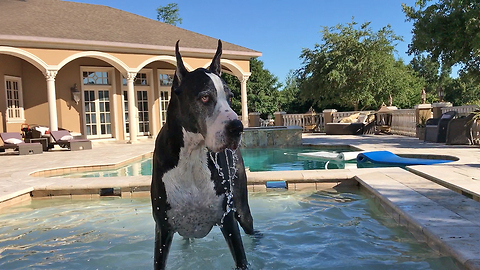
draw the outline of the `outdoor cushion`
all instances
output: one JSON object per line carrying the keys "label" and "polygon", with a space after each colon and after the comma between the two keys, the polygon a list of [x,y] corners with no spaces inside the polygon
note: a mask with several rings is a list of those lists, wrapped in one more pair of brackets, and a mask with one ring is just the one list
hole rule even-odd
{"label": "outdoor cushion", "polygon": [[73,139],[73,136],[69,135],[65,135],[61,137],[60,140],[63,141],[69,141]]}
{"label": "outdoor cushion", "polygon": [[3,142],[10,144],[16,144],[23,143],[23,140],[22,140],[15,138],[10,138],[8,139],[7,139]]}

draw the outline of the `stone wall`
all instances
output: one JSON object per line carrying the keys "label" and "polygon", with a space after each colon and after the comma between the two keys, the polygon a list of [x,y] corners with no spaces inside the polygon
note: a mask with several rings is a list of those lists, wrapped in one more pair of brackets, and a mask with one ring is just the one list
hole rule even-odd
{"label": "stone wall", "polygon": [[246,148],[269,147],[281,147],[298,146],[302,145],[302,128],[298,126],[290,126],[288,127],[282,126],[278,127],[265,127],[249,128],[245,128],[244,133],[242,138],[241,147]]}

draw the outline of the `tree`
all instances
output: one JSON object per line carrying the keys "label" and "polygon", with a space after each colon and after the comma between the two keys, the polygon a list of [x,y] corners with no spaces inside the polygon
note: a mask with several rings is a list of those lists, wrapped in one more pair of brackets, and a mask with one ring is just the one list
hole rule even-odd
{"label": "tree", "polygon": [[170,3],[165,6],[161,6],[157,8],[157,20],[172,25],[176,26],[178,22],[180,25],[182,22],[182,18],[180,18],[178,4],[176,3]]}
{"label": "tree", "polygon": [[463,73],[471,72],[475,73],[477,78],[480,73],[480,2],[477,0],[439,0],[427,7],[427,3],[431,0],[418,0],[414,8],[402,3],[403,10],[406,15],[408,21],[413,21],[413,36],[412,41],[409,45],[408,53],[417,55],[426,52],[434,59],[440,62],[442,66],[449,68],[456,64],[461,64]]}
{"label": "tree", "polygon": [[[264,68],[262,61],[255,58],[250,59],[251,76],[247,82],[247,96],[248,100],[247,104],[250,112],[259,112],[262,119],[265,119],[279,109],[279,89],[282,85],[278,82],[278,78]],[[232,102],[232,109],[239,114],[241,113],[241,101],[240,84],[238,80],[235,76],[223,72],[222,76],[234,95]]]}
{"label": "tree", "polygon": [[427,96],[427,102],[429,103],[438,101],[437,91],[440,86],[445,89],[445,85],[451,83],[450,73],[452,69],[443,67],[434,59],[430,56],[421,54],[414,56],[410,63],[410,67],[416,72],[417,76],[424,79],[424,86]]}
{"label": "tree", "polygon": [[[241,110],[241,89],[240,82],[236,76],[229,74],[223,71],[221,76],[222,78],[233,93],[233,97],[231,102],[231,106],[234,111],[239,115],[242,113]],[[247,104],[248,106],[248,101]]]}
{"label": "tree", "polygon": [[299,98],[300,92],[298,79],[295,71],[291,70],[287,75],[284,87],[279,93],[279,100],[280,104],[279,109],[288,113],[303,113],[307,112],[311,105],[312,107],[312,102],[305,102]]}
{"label": "tree", "polygon": [[251,76],[247,82],[248,104],[249,110],[253,112],[259,112],[261,117],[265,120],[270,115],[279,110],[279,89],[281,86],[277,77],[272,74],[269,70],[265,69],[262,61],[256,58],[252,58],[250,61]]}
{"label": "tree", "polygon": [[480,105],[480,85],[470,76],[461,76],[455,79],[449,78],[444,82],[443,86],[445,93],[445,100],[451,102],[456,105],[475,104]]}
{"label": "tree", "polygon": [[373,32],[368,21],[357,28],[357,23],[353,21],[345,25],[339,24],[334,27],[323,27],[322,33],[323,44],[315,44],[314,49],[304,49],[300,57],[303,58],[303,66],[298,70],[301,96],[304,101],[312,100],[320,107],[324,108],[333,106],[343,109],[350,108],[356,110],[367,108],[378,108],[383,102],[387,103],[390,96],[396,101],[400,101],[404,104],[409,104],[416,87],[420,96],[421,87],[417,78],[415,78],[413,70],[407,68],[402,61],[395,60],[394,55],[395,42],[402,41],[401,37],[395,35],[389,26],[384,27],[377,32]]}

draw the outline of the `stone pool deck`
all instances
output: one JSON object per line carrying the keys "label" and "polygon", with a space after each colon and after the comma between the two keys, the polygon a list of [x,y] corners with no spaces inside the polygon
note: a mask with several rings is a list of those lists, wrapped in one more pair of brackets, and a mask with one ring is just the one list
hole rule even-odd
{"label": "stone pool deck", "polygon": [[[408,171],[398,168],[379,168],[318,171],[268,172],[252,172],[248,174],[250,191],[265,191],[264,182],[268,180],[286,180],[290,189],[296,190],[311,189],[321,189],[341,184],[351,184],[360,183],[399,223],[404,225],[419,239],[425,241],[433,248],[445,254],[452,256],[467,269],[480,269],[480,188],[480,148],[476,146],[447,146],[442,144],[426,143],[414,138],[399,136],[377,136],[373,135],[361,136],[339,136],[312,134],[303,134],[303,140],[305,144],[335,145],[340,146],[350,145],[363,150],[387,150],[397,154],[447,155],[458,157],[458,161],[447,164],[437,165],[407,167]],[[0,211],[15,204],[28,201],[32,198],[52,198],[58,196],[81,199],[98,197],[102,188],[115,188],[123,197],[140,196],[148,193],[151,177],[147,176],[104,178],[53,178],[48,176],[64,173],[68,173],[98,169],[102,166],[117,167],[123,163],[144,156],[149,156],[153,150],[153,140],[147,139],[133,145],[115,142],[94,142],[93,149],[73,152],[58,150],[36,155],[22,156],[0,153]]]}

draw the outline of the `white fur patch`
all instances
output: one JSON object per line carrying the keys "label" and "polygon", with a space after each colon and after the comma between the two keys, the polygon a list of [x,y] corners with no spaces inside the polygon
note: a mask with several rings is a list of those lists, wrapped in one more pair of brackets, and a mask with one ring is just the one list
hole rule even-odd
{"label": "white fur patch", "polygon": [[219,76],[211,73],[206,73],[211,79],[217,91],[217,101],[215,105],[214,112],[210,118],[209,116],[206,120],[207,128],[208,126],[207,133],[205,139],[205,143],[208,148],[215,152],[217,152],[225,147],[226,141],[225,127],[228,121],[238,119],[238,115],[233,111],[229,105],[223,84]]}
{"label": "white fur patch", "polygon": [[168,219],[174,230],[184,237],[195,238],[200,238],[206,236],[214,225],[218,224],[223,215],[222,206],[224,195],[217,196],[208,166],[207,152],[202,135],[200,134],[188,132],[183,128],[184,146],[180,151],[179,163],[175,168],[165,173],[162,179],[165,186],[167,197],[167,201],[171,207],[167,212]]}

